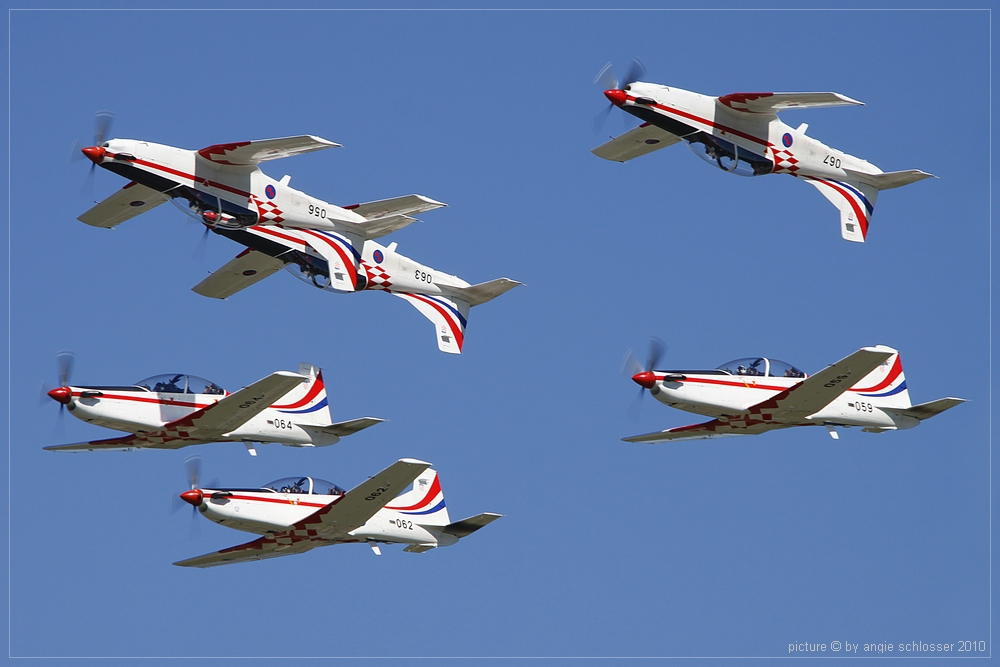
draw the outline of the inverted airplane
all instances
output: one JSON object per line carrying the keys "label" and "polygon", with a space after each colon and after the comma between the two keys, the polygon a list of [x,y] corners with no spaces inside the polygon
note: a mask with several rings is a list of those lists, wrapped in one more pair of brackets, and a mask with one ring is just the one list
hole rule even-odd
{"label": "inverted airplane", "polygon": [[196,151],[130,139],[103,140],[106,125],[97,132],[95,144],[81,150],[93,163],[130,180],[126,186],[79,217],[86,224],[110,229],[169,200],[184,201],[182,209],[194,216],[210,230],[246,246],[243,252],[193,288],[196,293],[223,300],[284,268],[316,287],[340,294],[379,289],[406,300],[433,323],[440,351],[461,354],[470,308],[486,302],[521,284],[506,277],[475,285],[409,259],[396,251],[397,243],[382,246],[374,240],[417,221],[411,216],[446,205],[418,194],[340,207],[290,188],[288,175],[277,181],[263,174],[258,166],[261,162],[339,146],[316,136],[301,136],[213,145]]}
{"label": "inverted airplane", "polygon": [[[450,520],[438,476],[428,463],[413,459],[401,459],[348,492],[331,482],[311,477],[293,477],[281,479],[258,488],[233,488],[209,489],[197,488],[197,479],[192,480],[192,488],[179,496],[208,519],[228,527],[261,535],[256,540],[216,552],[176,562],[178,566],[203,568],[303,553],[317,547],[346,543],[367,543],[376,555],[381,555],[379,544],[406,544],[405,552],[418,553],[453,544],[502,516],[494,513],[483,513],[455,522]],[[412,482],[412,490],[401,493]]]}
{"label": "inverted airplane", "polygon": [[[640,126],[594,149],[593,154],[608,160],[624,162],[683,141],[699,157],[724,171],[741,175],[789,174],[817,188],[840,212],[842,238],[854,242],[865,242],[877,196],[880,191],[899,187],[934,176],[918,169],[885,173],[869,162],[828,146],[806,135],[808,125],[804,123],[795,128],[785,124],[776,116],[782,110],[860,105],[864,103],[835,92],[737,93],[715,97],[653,83],[629,80],[643,74],[642,67],[636,67],[620,88],[612,73],[604,82],[612,84],[604,93],[612,104],[643,121]],[[610,70],[607,66],[598,77],[599,81]]]}
{"label": "inverted airplane", "polygon": [[297,373],[278,371],[234,393],[229,393],[214,383],[194,375],[170,374],[154,376],[131,385],[71,386],[66,382],[47,393],[53,400],[68,408],[72,415],[89,423],[131,433],[125,436],[44,448],[55,451],[75,451],[155,449],[173,449],[218,442],[243,442],[251,455],[256,455],[255,443],[275,443],[295,447],[321,447],[336,444],[339,439],[383,421],[379,418],[365,417],[332,424],[322,371],[309,363],[301,363]]}
{"label": "inverted airplane", "polygon": [[825,426],[834,439],[839,438],[835,427],[861,427],[864,432],[879,433],[910,428],[965,401],[965,399],[949,397],[916,405],[911,404],[898,350],[880,345],[863,348],[811,376],[785,362],[762,357],[751,357],[730,362],[712,370],[654,370],[650,367],[634,374],[632,379],[662,403],[681,410],[712,417],[711,421],[625,438],[627,442],[650,443],[758,434],[778,429],[803,426]]}

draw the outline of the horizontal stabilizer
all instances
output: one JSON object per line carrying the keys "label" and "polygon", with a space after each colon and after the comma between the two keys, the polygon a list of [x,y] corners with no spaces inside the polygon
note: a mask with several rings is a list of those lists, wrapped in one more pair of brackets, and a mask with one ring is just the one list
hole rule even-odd
{"label": "horizontal stabilizer", "polygon": [[455,536],[459,538],[463,538],[469,535],[492,522],[502,517],[502,515],[494,513],[482,513],[477,515],[455,522],[449,524],[441,529],[444,532]]}
{"label": "horizontal stabilizer", "polygon": [[937,415],[966,401],[967,399],[949,397],[933,401],[916,405],[903,409],[895,409],[881,408],[885,411],[912,417],[921,420],[925,420]]}
{"label": "horizontal stabilizer", "polygon": [[638,127],[590,151],[601,158],[612,161],[624,162],[674,144],[680,141],[679,137],[651,124],[645,123]]}
{"label": "horizontal stabilizer", "polygon": [[78,217],[80,221],[92,226],[107,228],[112,228],[129,219],[154,208],[170,199],[168,195],[135,182],[131,182],[118,191]]}
{"label": "horizontal stabilizer", "polygon": [[758,92],[756,93],[734,93],[716,98],[719,104],[733,110],[747,113],[770,114],[789,109],[863,105],[864,103],[835,92],[798,92],[784,93]]}
{"label": "horizontal stabilizer", "polygon": [[198,151],[200,157],[218,165],[243,167],[256,165],[260,162],[293,156],[309,152],[340,146],[339,144],[311,135],[289,137],[212,145]]}
{"label": "horizontal stabilizer", "polygon": [[870,174],[848,169],[845,170],[849,177],[858,181],[872,186],[879,190],[884,190],[896,188],[929,178],[938,178],[932,174],[916,169],[875,174]]}
{"label": "horizontal stabilizer", "polygon": [[369,239],[379,238],[417,221],[413,216],[431,210],[447,206],[443,203],[421,195],[415,194],[343,207],[366,218],[366,222],[354,223]]}
{"label": "horizontal stabilizer", "polygon": [[384,419],[369,417],[355,419],[341,422],[321,427],[310,426],[321,432],[340,437],[348,436],[385,421]]}
{"label": "horizontal stabilizer", "polygon": [[247,249],[208,277],[192,288],[194,292],[207,297],[224,299],[279,271],[284,266],[282,262],[264,253],[250,249]]}
{"label": "horizontal stabilizer", "polygon": [[467,287],[459,287],[449,286],[448,289],[456,292],[472,306],[480,305],[493,299],[522,284],[523,283],[506,278],[501,278]]}

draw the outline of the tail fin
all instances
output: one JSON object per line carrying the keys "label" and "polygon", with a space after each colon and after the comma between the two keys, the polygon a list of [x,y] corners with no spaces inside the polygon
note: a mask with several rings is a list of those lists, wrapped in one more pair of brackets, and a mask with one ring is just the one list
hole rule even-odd
{"label": "tail fin", "polygon": [[454,298],[447,298],[442,296],[390,291],[390,293],[409,302],[434,324],[439,350],[451,354],[461,354],[470,306],[465,300]]}
{"label": "tail fin", "polygon": [[404,493],[393,500],[391,505],[387,505],[382,509],[392,511],[408,518],[418,524],[428,526],[446,526],[451,524],[439,478],[435,470],[427,468],[414,482],[411,490]]}
{"label": "tail fin", "polygon": [[849,241],[863,243],[866,237],[878,192],[878,187],[858,181],[836,181],[832,179],[804,176],[805,181],[816,187],[840,212],[842,237]]}
{"label": "tail fin", "polygon": [[454,291],[461,295],[464,300],[468,301],[470,306],[476,306],[487,302],[522,284],[523,283],[506,278],[500,278],[494,280],[466,287],[461,287],[449,286],[449,289]]}
{"label": "tail fin", "polygon": [[869,400],[875,407],[886,408],[905,409],[911,406],[899,353],[893,350],[895,353],[884,361],[881,365],[853,386],[850,391]]}
{"label": "tail fin", "polygon": [[327,426],[331,423],[331,419],[326,392],[321,369],[308,363],[299,363],[298,374],[310,377],[310,381],[295,388],[282,398],[281,403],[272,405],[272,408],[289,415],[297,423]]}

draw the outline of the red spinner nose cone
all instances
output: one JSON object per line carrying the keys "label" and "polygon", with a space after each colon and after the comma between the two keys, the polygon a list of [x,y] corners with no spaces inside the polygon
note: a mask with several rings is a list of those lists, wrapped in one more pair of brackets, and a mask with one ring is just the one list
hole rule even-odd
{"label": "red spinner nose cone", "polygon": [[621,107],[625,102],[628,95],[623,90],[617,89],[609,89],[604,92],[604,94],[613,105]]}
{"label": "red spinner nose cone", "polygon": [[96,164],[100,164],[104,159],[106,155],[106,149],[98,146],[90,146],[82,149],[83,154],[89,159]]}
{"label": "red spinner nose cone", "polygon": [[181,499],[195,507],[201,506],[204,497],[202,491],[198,489],[193,489],[180,494]]}
{"label": "red spinner nose cone", "polygon": [[643,371],[632,376],[633,381],[646,389],[651,389],[656,383],[656,378],[654,373],[650,371]]}
{"label": "red spinner nose cone", "polygon": [[50,390],[47,394],[55,401],[64,405],[68,404],[71,400],[72,396],[71,390],[68,387],[64,386]]}

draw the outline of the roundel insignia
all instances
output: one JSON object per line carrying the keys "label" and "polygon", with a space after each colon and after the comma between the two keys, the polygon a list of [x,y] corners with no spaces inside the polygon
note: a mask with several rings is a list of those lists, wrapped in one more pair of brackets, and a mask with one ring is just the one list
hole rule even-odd
{"label": "roundel insignia", "polygon": [[249,269],[244,271],[241,273],[245,276],[252,276],[257,274],[257,270]]}
{"label": "roundel insignia", "polygon": [[130,206],[135,207],[139,207],[145,205],[145,202],[140,200],[137,200],[130,202]]}
{"label": "roundel insignia", "polygon": [[376,263],[380,264],[384,261],[384,256],[381,250],[374,250],[373,257]]}
{"label": "roundel insignia", "polygon": [[783,145],[787,148],[791,146],[793,142],[792,137],[789,133],[785,133],[782,138]]}
{"label": "roundel insignia", "polygon": [[654,145],[660,143],[660,139],[646,139],[644,143],[648,145]]}
{"label": "roundel insignia", "polygon": [[[276,193],[274,186],[269,184],[265,189],[265,193],[268,199],[272,199],[275,197]],[[790,144],[790,139],[789,142]]]}

